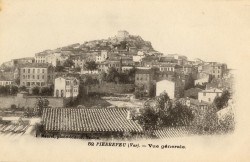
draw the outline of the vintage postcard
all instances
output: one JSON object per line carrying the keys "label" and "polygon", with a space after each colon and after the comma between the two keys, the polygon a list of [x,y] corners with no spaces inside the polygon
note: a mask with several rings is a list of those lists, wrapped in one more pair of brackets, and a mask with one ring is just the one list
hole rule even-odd
{"label": "vintage postcard", "polygon": [[0,0],[0,161],[61,161],[106,161],[144,161],[221,161],[226,162],[249,161],[250,155],[249,112],[248,103],[249,90],[250,30],[250,1],[167,1],[131,0],[117,1],[113,0],[97,1],[64,0],[60,1],[52,0]]}

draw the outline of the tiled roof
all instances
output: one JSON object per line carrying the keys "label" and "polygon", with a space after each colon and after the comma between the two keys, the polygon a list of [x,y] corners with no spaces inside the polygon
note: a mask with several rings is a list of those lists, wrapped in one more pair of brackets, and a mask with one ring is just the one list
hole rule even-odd
{"label": "tiled roof", "polygon": [[155,130],[154,130],[153,134],[158,138],[170,138],[181,137],[189,135],[190,133],[189,129],[185,127],[169,127],[171,128],[166,128]]}
{"label": "tiled roof", "polygon": [[54,131],[79,132],[77,133],[94,131],[97,132],[141,132],[143,131],[139,124],[138,124],[132,120],[128,120],[126,117],[127,115],[127,109],[116,109],[112,108],[102,109],[84,109],[64,108],[45,108],[43,112],[42,119],[44,123],[44,127],[46,131]]}

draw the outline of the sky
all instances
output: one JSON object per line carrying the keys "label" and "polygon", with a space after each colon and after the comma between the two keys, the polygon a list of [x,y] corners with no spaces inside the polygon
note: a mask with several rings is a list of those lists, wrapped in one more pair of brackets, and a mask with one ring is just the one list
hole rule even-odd
{"label": "sky", "polygon": [[0,23],[0,63],[16,58],[32,56],[36,53],[49,49],[53,49],[75,43],[82,43],[86,41],[98,39],[104,39],[116,35],[118,30],[126,30],[133,35],[139,35],[145,40],[150,41],[155,49],[166,54],[171,54],[175,53],[185,55],[190,58],[200,58],[206,61],[216,61],[226,63],[234,69],[240,60],[243,58],[249,59],[250,15],[250,1],[155,1],[137,0],[117,1],[113,0],[101,1],[87,0],[83,1],[77,0],[55,0],[51,1],[47,0],[11,0],[13,1],[1,0]]}

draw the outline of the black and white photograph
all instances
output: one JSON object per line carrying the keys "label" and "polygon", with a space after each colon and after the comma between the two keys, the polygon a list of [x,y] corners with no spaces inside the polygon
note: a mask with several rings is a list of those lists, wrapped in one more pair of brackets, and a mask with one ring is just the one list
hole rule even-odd
{"label": "black and white photograph", "polygon": [[50,0],[15,0],[11,1],[0,0],[0,146],[0,161],[61,161],[145,161],[249,161],[250,144],[248,128],[250,110],[248,109],[249,79],[248,75],[250,55],[250,1],[214,1],[170,1],[128,0],[122,1],[106,0],[83,1],[77,0]]}

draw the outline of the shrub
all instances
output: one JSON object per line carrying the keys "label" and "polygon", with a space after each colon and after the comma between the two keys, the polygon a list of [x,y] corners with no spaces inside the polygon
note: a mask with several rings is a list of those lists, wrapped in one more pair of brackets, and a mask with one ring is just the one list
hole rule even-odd
{"label": "shrub", "polygon": [[16,109],[18,107],[14,104],[12,104],[10,108],[12,109]]}

